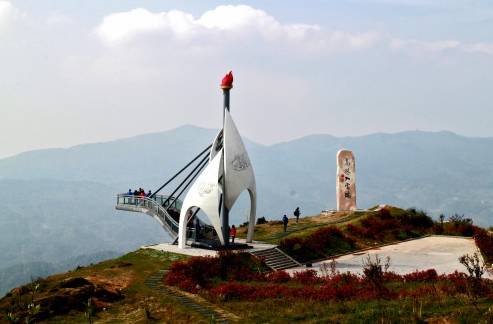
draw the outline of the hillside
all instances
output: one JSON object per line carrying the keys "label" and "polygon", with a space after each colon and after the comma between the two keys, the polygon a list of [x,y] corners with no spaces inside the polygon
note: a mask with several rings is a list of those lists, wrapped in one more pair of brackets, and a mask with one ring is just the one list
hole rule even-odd
{"label": "hillside", "polygon": [[[372,275],[366,272],[360,276],[328,269],[325,275],[319,276],[312,270],[290,274],[283,271],[270,271],[258,260],[247,254],[222,254],[218,257],[193,257],[147,249],[141,249],[118,258],[45,278],[15,289],[0,300],[0,311],[13,321],[28,319],[52,323],[59,322],[82,323],[93,321],[97,323],[127,322],[136,323],[160,322],[169,323],[205,323],[222,321],[251,323],[317,322],[361,323],[376,322],[459,322],[468,323],[487,322],[493,318],[490,310],[492,282],[487,280],[475,281],[480,286],[471,286],[471,278],[464,274],[438,274],[432,269],[401,275],[383,270],[384,264],[373,264],[381,269]],[[460,229],[450,222],[445,225],[435,224],[421,212],[388,207],[384,213],[378,210],[362,213],[342,213],[304,218],[281,238],[282,229],[274,222],[257,226],[258,237],[274,237],[281,242],[296,238],[310,238],[319,232],[337,228],[344,232],[359,224],[375,222],[375,217],[388,222],[395,218],[401,222],[400,231],[411,231],[415,237],[425,233],[426,229],[441,228],[446,232]],[[388,243],[402,238],[388,236],[396,229],[388,230],[374,223],[382,229],[372,240],[362,233],[351,232],[358,250],[367,245]],[[335,252],[342,240],[326,241],[325,251]],[[221,267],[228,263],[227,277],[223,277]],[[363,269],[371,269],[363,264]]]}
{"label": "hillside", "polygon": [[[147,189],[155,189],[200,150],[208,144],[215,134],[214,130],[185,126],[170,131],[139,136],[105,143],[86,144],[64,149],[51,149],[27,152],[0,161],[0,189],[2,193],[2,208],[0,212],[0,272],[6,279],[13,266],[25,267],[31,263],[46,262],[53,271],[65,271],[66,260],[107,251],[117,254],[125,253],[147,244],[168,241],[168,237],[149,216],[114,211],[115,193],[142,186]],[[302,215],[316,215],[323,209],[334,207],[335,153],[344,147],[355,151],[358,176],[358,205],[364,208],[384,203],[406,207],[419,206],[436,217],[441,213],[448,215],[457,212],[473,219],[476,224],[490,226],[493,207],[493,178],[484,175],[493,174],[493,138],[468,138],[447,132],[406,132],[394,134],[376,134],[365,136],[339,138],[327,135],[315,135],[284,143],[267,146],[245,140],[256,173],[258,194],[258,215],[277,220],[284,212],[289,215],[296,206],[301,206]],[[231,213],[233,223],[242,224],[246,217],[246,197],[242,196]],[[0,295],[12,287],[10,278],[0,282]],[[45,269],[27,271],[25,277],[44,275]]]}

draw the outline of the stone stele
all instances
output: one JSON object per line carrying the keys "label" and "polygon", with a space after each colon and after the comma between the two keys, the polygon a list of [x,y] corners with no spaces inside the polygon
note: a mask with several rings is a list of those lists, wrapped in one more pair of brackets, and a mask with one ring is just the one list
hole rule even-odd
{"label": "stone stele", "polygon": [[337,211],[344,211],[355,210],[357,209],[356,200],[356,182],[355,159],[352,151],[346,150],[339,150],[337,154],[337,168],[336,191]]}

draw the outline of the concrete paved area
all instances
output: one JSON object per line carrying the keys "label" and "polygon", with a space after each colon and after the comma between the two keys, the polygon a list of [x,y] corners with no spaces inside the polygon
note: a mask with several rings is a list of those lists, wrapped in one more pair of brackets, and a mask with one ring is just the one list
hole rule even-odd
{"label": "concrete paved area", "polygon": [[[369,253],[372,258],[377,254],[383,261],[388,256],[390,259],[390,266],[389,270],[401,274],[412,272],[416,270],[424,270],[432,268],[436,270],[439,274],[446,273],[451,273],[457,270],[463,273],[466,269],[459,263],[458,258],[465,254],[472,254],[475,252],[479,252],[473,240],[468,238],[440,236],[431,236],[424,238],[400,243],[370,250],[361,253],[345,255],[335,259],[337,263],[336,268],[341,272],[348,272],[362,274],[362,261]],[[313,269],[318,271],[321,274],[320,268],[321,264],[328,261],[313,263]],[[288,270],[290,272],[299,271],[307,268],[297,268]]]}
{"label": "concrete paved area", "polygon": [[[182,254],[193,256],[213,256],[218,255],[216,251],[198,248],[194,248],[189,246],[185,249],[179,249],[177,245],[173,245],[170,243],[164,243],[160,244],[146,246],[141,247],[146,248]],[[255,251],[263,250],[271,248],[276,247],[276,245],[269,244],[261,242],[254,241],[253,243],[247,243],[254,248],[247,250],[252,252]],[[236,239],[235,241],[239,243],[245,243],[245,239]]]}

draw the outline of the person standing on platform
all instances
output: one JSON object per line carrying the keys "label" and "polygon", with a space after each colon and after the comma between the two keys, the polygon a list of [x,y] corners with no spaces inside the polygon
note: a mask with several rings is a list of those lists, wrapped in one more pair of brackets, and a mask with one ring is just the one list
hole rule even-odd
{"label": "person standing on platform", "polygon": [[289,221],[287,216],[285,214],[282,219],[284,227],[284,232],[288,231],[287,230],[287,226]]}
{"label": "person standing on platform", "polygon": [[294,216],[296,217],[296,223],[298,223],[300,215],[300,209],[301,208],[297,207],[294,212]]}
{"label": "person standing on platform", "polygon": [[139,193],[139,197],[141,198],[140,204],[144,204],[145,198],[145,193],[144,189],[141,188]]}
{"label": "person standing on platform", "polygon": [[233,244],[237,233],[237,229],[236,229],[235,225],[232,225],[231,229],[230,230],[231,241]]}

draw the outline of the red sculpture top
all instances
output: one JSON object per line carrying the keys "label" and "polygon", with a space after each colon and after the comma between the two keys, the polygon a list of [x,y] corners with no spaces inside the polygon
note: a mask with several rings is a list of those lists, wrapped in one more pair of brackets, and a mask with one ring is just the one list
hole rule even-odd
{"label": "red sculpture top", "polygon": [[221,84],[221,88],[224,89],[231,89],[233,86],[233,75],[231,70],[230,72],[223,77]]}

